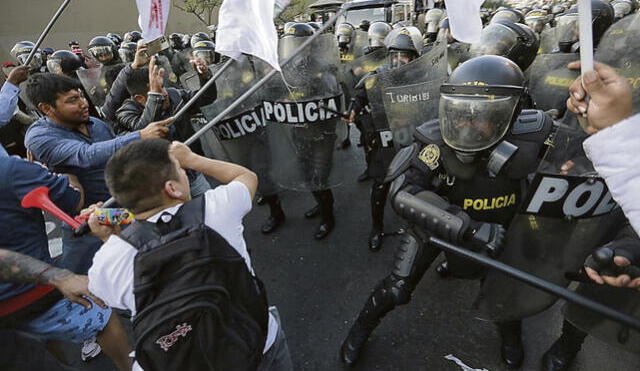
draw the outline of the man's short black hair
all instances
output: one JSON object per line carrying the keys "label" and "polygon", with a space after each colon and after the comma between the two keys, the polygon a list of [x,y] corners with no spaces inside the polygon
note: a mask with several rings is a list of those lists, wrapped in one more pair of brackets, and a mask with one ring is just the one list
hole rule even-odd
{"label": "man's short black hair", "polygon": [[145,68],[136,69],[132,69],[130,73],[126,82],[126,87],[129,93],[132,97],[136,95],[146,95],[149,90],[149,70],[146,66]]}
{"label": "man's short black hair", "polygon": [[106,166],[105,175],[107,185],[111,194],[119,204],[134,213],[139,213],[162,205],[162,191],[166,182],[170,180],[178,180],[179,174],[169,156],[169,141],[162,139],[148,139],[131,143],[121,148],[111,157]]}
{"label": "man's short black hair", "polygon": [[41,103],[48,104],[55,108],[55,103],[59,95],[64,94],[72,90],[77,90],[82,88],[82,85],[76,80],[66,76],[49,73],[39,73],[31,76],[26,83],[25,93],[33,105],[37,107]]}

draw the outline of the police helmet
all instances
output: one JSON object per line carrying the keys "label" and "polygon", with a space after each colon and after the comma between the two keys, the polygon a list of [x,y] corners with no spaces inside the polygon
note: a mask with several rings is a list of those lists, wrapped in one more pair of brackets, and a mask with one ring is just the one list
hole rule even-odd
{"label": "police helmet", "polygon": [[342,23],[337,26],[336,31],[336,35],[338,42],[339,48],[344,48],[350,44],[355,35],[355,27],[349,23]]}
{"label": "police helmet", "polygon": [[545,11],[540,9],[536,9],[527,13],[525,17],[525,24],[532,28],[534,32],[540,34],[544,29],[549,20],[548,13]]}
{"label": "police helmet", "polygon": [[388,23],[381,21],[376,21],[371,24],[367,32],[368,36],[368,45],[372,48],[376,48],[385,46],[384,41],[386,37],[392,29]]}
{"label": "police helmet", "polygon": [[510,21],[514,23],[521,23],[523,20],[523,15],[518,11],[511,9],[505,8],[495,13],[490,22],[491,23],[498,22],[496,21],[506,20]]}
{"label": "police helmet", "polygon": [[407,27],[394,30],[385,38],[385,44],[388,50],[389,64],[392,68],[395,68],[408,63],[415,59],[419,56],[419,44],[416,43],[416,34],[411,32],[410,28]]}
{"label": "police helmet", "polygon": [[440,89],[439,117],[441,130],[443,139],[447,145],[460,153],[475,153],[493,147],[506,135],[512,122],[516,119],[520,112],[521,103],[526,96],[525,85],[525,76],[519,67],[509,59],[499,56],[488,55],[473,58],[461,64],[452,72],[447,83],[443,84]]}
{"label": "police helmet", "polygon": [[123,42],[120,46],[118,53],[121,60],[125,63],[130,63],[134,61],[136,52],[137,50],[137,44],[133,42]]}
{"label": "police helmet", "polygon": [[114,49],[116,49],[116,45],[114,43],[110,38],[103,36],[99,36],[94,38],[89,42],[88,49],[89,54],[98,61],[103,64],[107,64],[112,63],[115,59],[115,54]]}
{"label": "police helmet", "polygon": [[361,30],[367,32],[370,26],[370,21],[368,20],[362,20],[359,26],[360,31]]}
{"label": "police helmet", "polygon": [[444,16],[444,12],[442,9],[434,8],[428,11],[425,15],[424,21],[425,23],[424,30],[425,28],[425,34],[426,38],[434,42],[438,33],[439,26],[441,21]]}
{"label": "police helmet", "polygon": [[65,75],[73,78],[76,77],[75,71],[83,67],[83,62],[81,58],[76,54],[70,51],[66,50],[59,50],[52,54],[47,61],[46,65],[48,72],[60,75]]}
{"label": "police helmet", "polygon": [[[557,31],[560,36],[559,38],[558,45],[561,52],[570,52],[572,47],[579,39],[579,17],[577,7],[573,7],[564,14],[557,18]],[[614,14],[613,7],[607,2],[600,0],[591,0],[592,12],[592,29],[594,46],[596,46],[604,33],[610,27],[614,20]]]}
{"label": "police helmet", "polygon": [[[22,41],[17,43],[16,43],[10,52],[11,56],[17,60],[23,66],[29,55],[35,47],[35,43],[28,41]],[[36,51],[31,61],[30,60],[29,68],[32,70],[37,70],[42,66],[43,62],[42,57],[40,51]]]}
{"label": "police helmet", "polygon": [[116,47],[119,47],[123,40],[121,36],[119,34],[115,33],[109,33],[105,36],[112,40]]}
{"label": "police helmet", "polygon": [[539,46],[539,39],[530,27],[525,25],[503,20],[494,22],[488,25],[482,31],[480,41],[471,45],[469,51],[470,57],[475,57],[483,55],[497,55],[505,57],[513,61],[519,66],[521,70],[526,70],[536,57]]}
{"label": "police helmet", "polygon": [[134,42],[136,43],[140,40],[142,40],[142,36],[141,32],[137,31],[130,31],[124,34],[123,41],[130,42]]}
{"label": "police helmet", "polygon": [[634,11],[635,6],[635,2],[631,0],[614,0],[611,4],[614,10],[614,17],[616,21],[624,17]]}
{"label": "police helmet", "polygon": [[192,35],[191,38],[190,43],[191,47],[195,47],[193,46],[200,41],[211,41],[211,38],[204,32],[198,32]]}
{"label": "police helmet", "polygon": [[184,48],[182,35],[178,33],[173,33],[169,35],[169,41],[170,47],[174,50],[181,50]]}
{"label": "police helmet", "polygon": [[301,37],[312,36],[314,33],[314,28],[305,23],[294,23],[287,28],[285,28],[283,37]]}
{"label": "police helmet", "polygon": [[192,48],[192,56],[195,58],[199,58],[204,59],[207,65],[210,65],[219,62],[219,55],[215,51],[215,45],[212,41],[208,40],[203,40],[195,43]]}

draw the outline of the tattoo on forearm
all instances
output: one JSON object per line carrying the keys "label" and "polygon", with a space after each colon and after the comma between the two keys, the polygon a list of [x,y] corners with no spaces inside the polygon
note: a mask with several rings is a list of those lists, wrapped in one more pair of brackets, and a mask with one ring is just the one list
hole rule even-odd
{"label": "tattoo on forearm", "polygon": [[59,279],[69,274],[69,271],[53,267],[47,269],[50,265],[37,259],[31,257],[27,255],[4,249],[0,249],[0,281],[6,281],[20,283],[32,283],[36,282],[44,284],[51,284],[54,280]]}

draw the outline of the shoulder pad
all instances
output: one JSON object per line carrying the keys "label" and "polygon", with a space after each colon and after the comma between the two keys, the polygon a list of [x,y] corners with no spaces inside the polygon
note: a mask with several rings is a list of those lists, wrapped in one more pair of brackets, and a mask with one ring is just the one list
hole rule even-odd
{"label": "shoulder pad", "polygon": [[376,74],[376,71],[370,71],[372,72],[367,72],[358,82],[355,86],[355,89],[360,89],[364,87],[365,81],[366,79],[375,74]]}
{"label": "shoulder pad", "polygon": [[414,134],[414,138],[418,141],[424,144],[436,144],[440,145],[444,143],[442,139],[439,122],[436,118],[423,124],[416,128]]}
{"label": "shoulder pad", "polygon": [[515,121],[513,125],[511,130],[511,134],[516,135],[532,133],[541,131],[544,126],[545,114],[542,110],[527,109],[522,111]]}
{"label": "shoulder pad", "polygon": [[417,155],[418,151],[418,145],[415,143],[398,151],[389,166],[387,172],[384,183],[390,182],[405,172],[410,166],[413,158]]}

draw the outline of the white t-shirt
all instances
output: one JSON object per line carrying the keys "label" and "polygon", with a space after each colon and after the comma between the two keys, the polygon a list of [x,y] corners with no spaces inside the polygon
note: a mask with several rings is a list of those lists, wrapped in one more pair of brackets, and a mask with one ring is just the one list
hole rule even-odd
{"label": "white t-shirt", "polygon": [[[93,264],[88,273],[89,281],[89,290],[107,304],[112,307],[131,311],[132,315],[136,314],[135,299],[133,294],[134,260],[137,250],[132,246],[117,236],[113,234],[95,255],[93,259]],[[252,205],[249,191],[243,183],[234,181],[226,185],[218,187],[205,193],[205,224],[223,237],[244,259],[251,273],[255,274],[251,264],[251,259],[248,253],[243,235],[243,218],[251,209]],[[264,350],[265,354],[274,343],[278,330],[278,325],[273,315],[269,313],[268,333]],[[163,210],[146,220],[155,223],[165,211],[175,216],[182,204]]]}

